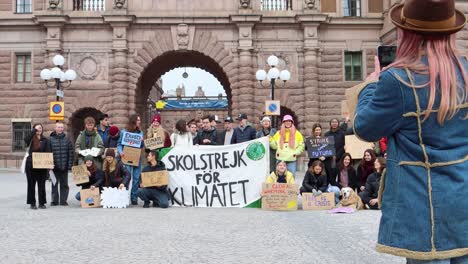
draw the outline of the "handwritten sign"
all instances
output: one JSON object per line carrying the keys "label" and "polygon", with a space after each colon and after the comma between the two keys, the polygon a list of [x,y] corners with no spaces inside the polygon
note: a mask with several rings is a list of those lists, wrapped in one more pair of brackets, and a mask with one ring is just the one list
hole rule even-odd
{"label": "handwritten sign", "polygon": [[95,188],[94,190],[88,189],[84,189],[80,191],[81,201],[80,201],[82,209],[83,208],[87,208],[100,207],[100,192],[99,188]]}
{"label": "handwritten sign", "polygon": [[141,181],[142,187],[143,187],[164,186],[169,184],[168,177],[168,172],[165,170],[161,171],[157,171],[147,172],[141,173]]}
{"label": "handwritten sign", "polygon": [[372,149],[372,143],[366,142],[359,139],[354,135],[347,135],[346,137],[345,135],[345,140],[346,152],[350,153],[351,157],[354,159],[360,159],[363,157],[365,149]]}
{"label": "handwritten sign", "polygon": [[158,136],[156,137],[155,137],[144,140],[145,148],[152,150],[153,150],[165,147],[164,146],[164,142],[162,138],[163,137]]}
{"label": "handwritten sign", "polygon": [[294,184],[277,183],[271,184],[267,183],[263,183],[262,190],[262,209],[267,210],[297,210],[297,201],[298,185]]}
{"label": "handwritten sign", "polygon": [[135,133],[125,132],[122,135],[122,145],[136,148],[140,148],[143,140],[143,135]]}
{"label": "handwritten sign", "polygon": [[333,193],[323,193],[319,196],[315,196],[311,193],[303,193],[302,196],[302,204],[303,210],[327,210],[332,209],[335,205],[335,194]]}
{"label": "handwritten sign", "polygon": [[139,166],[141,151],[139,148],[136,148],[124,146],[123,150],[124,156],[120,158],[124,164],[132,166]]}
{"label": "handwritten sign", "polygon": [[33,168],[36,169],[53,169],[54,167],[53,153],[49,153],[33,152],[32,155]]}
{"label": "handwritten sign", "polygon": [[350,116],[349,110],[348,109],[348,105],[346,100],[342,100],[344,101],[341,101],[341,113],[342,117],[344,117],[345,118]]}
{"label": "handwritten sign", "polygon": [[89,182],[89,175],[88,177],[86,165],[82,164],[83,165],[73,166],[72,168],[73,180],[75,184],[80,184]]}
{"label": "handwritten sign", "polygon": [[320,138],[310,137],[306,139],[307,150],[308,152],[309,158],[328,157],[334,156],[335,154],[334,137],[332,136],[328,136],[330,137],[326,137]]}

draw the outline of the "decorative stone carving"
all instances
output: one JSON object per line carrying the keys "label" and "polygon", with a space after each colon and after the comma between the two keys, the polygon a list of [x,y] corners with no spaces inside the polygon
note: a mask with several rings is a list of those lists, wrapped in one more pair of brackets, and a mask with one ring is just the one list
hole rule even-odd
{"label": "decorative stone carving", "polygon": [[250,0],[240,0],[240,4],[241,8],[246,9],[250,8]]}
{"label": "decorative stone carving", "polygon": [[77,54],[72,54],[71,59],[71,68],[76,70],[77,74],[79,80],[89,80],[100,81],[108,79],[107,73],[107,69],[108,59],[106,54],[98,53],[79,53]]}
{"label": "decorative stone carving", "polygon": [[187,24],[179,24],[177,27],[177,42],[179,49],[187,49],[189,44],[189,28]]}
{"label": "decorative stone carving", "polygon": [[120,9],[121,9],[125,6],[125,2],[127,1],[124,0],[114,0],[114,4],[115,8]]}
{"label": "decorative stone carving", "polygon": [[60,0],[49,0],[49,8],[52,9],[56,9],[58,6],[60,2]]}
{"label": "decorative stone carving", "polygon": [[305,0],[305,9],[311,10],[318,9],[318,4],[318,0]]}

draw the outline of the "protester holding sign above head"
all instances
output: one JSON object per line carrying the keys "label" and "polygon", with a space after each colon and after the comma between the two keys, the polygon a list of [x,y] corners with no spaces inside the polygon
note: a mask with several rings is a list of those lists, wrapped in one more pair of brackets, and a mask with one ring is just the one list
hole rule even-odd
{"label": "protester holding sign above head", "polygon": [[[319,123],[315,123],[312,128],[312,138],[322,138],[322,127]],[[322,156],[320,157],[309,157],[308,167],[310,167],[315,160],[319,160],[323,162],[324,162],[326,158]],[[306,148],[307,150],[307,145]]]}
{"label": "protester holding sign above head", "polygon": [[269,140],[271,148],[276,150],[276,159],[285,161],[288,167],[288,171],[294,174],[296,173],[296,161],[298,156],[301,155],[305,148],[304,139],[302,135],[295,127],[293,118],[289,115],[284,115],[282,124],[280,129],[273,137],[269,136]]}
{"label": "protester holding sign above head", "polygon": [[256,138],[256,130],[249,124],[247,119],[247,115],[243,113],[241,113],[238,118],[239,123],[238,127],[234,129],[234,132],[231,139],[231,144],[243,143],[244,142],[252,140]]}
{"label": "protester holding sign above head", "polygon": [[[162,186],[154,187],[142,187],[138,190],[137,194],[140,199],[144,201],[143,208],[148,208],[152,200],[153,202],[153,207],[167,208],[169,205],[169,201],[170,197],[167,189],[167,185]],[[155,150],[150,150],[147,155],[147,160],[149,165],[144,168],[143,172],[163,171],[166,170],[165,164],[161,161],[158,161],[158,152]]]}
{"label": "protester holding sign above head", "polygon": [[[57,122],[55,125],[55,131],[51,133],[50,138],[50,149],[53,154],[54,160],[54,167],[53,171],[57,180],[55,184],[52,181],[52,192],[51,196],[52,200],[51,204],[52,206],[61,205],[67,206],[68,205],[67,201],[69,192],[68,177],[68,171],[72,169],[73,164],[74,154],[74,148],[70,140],[64,132],[64,124],[61,122]],[[60,184],[60,193],[58,189]]]}
{"label": "protester holding sign above head", "polygon": [[217,133],[216,129],[211,126],[211,124],[209,116],[206,116],[202,118],[202,122],[203,126],[202,130],[198,132],[196,137],[194,138],[193,143],[195,145],[217,145]]}
{"label": "protester holding sign above head", "polygon": [[[276,129],[271,127],[271,121],[270,117],[266,116],[264,116],[261,121],[262,128],[257,133],[255,138],[259,138],[267,136],[271,137],[275,135],[277,131]],[[270,145],[270,172],[275,171],[276,164],[275,151]]]}
{"label": "protester holding sign above head", "polygon": [[108,137],[109,137],[109,130],[110,128],[109,123],[110,125],[109,116],[106,114],[101,114],[99,117],[99,123],[97,126],[97,131],[101,137],[103,142],[105,143],[106,142]]}
{"label": "protester holding sign above head", "polygon": [[271,173],[266,179],[266,183],[282,183],[295,184],[295,180],[294,176],[291,172],[287,170],[287,163],[284,161],[278,161],[277,165],[276,166],[276,170],[272,172]]}
{"label": "protester holding sign above head", "polygon": [[358,192],[360,192],[364,190],[367,179],[370,174],[374,172],[374,164],[376,157],[375,152],[371,149],[367,149],[364,153],[364,155],[357,169],[357,176],[360,180],[360,184],[359,187]]}
{"label": "protester holding sign above head", "polygon": [[[132,148],[140,150],[144,147],[143,134],[141,130],[141,117],[137,114],[132,114],[129,118],[126,128],[122,130],[122,135],[121,135],[119,143],[117,147],[119,155],[123,159],[125,158],[124,147],[128,148]],[[141,159],[136,162],[138,164],[126,165],[126,169],[130,172],[132,179],[131,197],[131,201],[132,205],[137,205],[137,192],[140,181],[141,167]],[[159,123],[160,119],[157,119],[155,115],[153,122],[153,126],[155,123],[155,118],[158,124],[154,127],[157,129],[160,128]],[[158,131],[151,128],[150,127],[149,132],[153,133],[154,131]]]}
{"label": "protester holding sign above head", "polygon": [[118,143],[120,138],[120,131],[118,127],[116,126],[111,126],[109,129],[109,135],[104,143],[105,148],[117,148]]}
{"label": "protester holding sign above head", "polygon": [[115,156],[116,155],[114,149],[107,149],[105,156],[105,160],[103,161],[104,187],[118,188],[120,189],[127,188],[128,190],[131,177],[129,172],[121,161],[116,159]]}
{"label": "protester holding sign above head", "polygon": [[27,179],[27,204],[29,204],[31,209],[37,209],[36,202],[35,194],[36,184],[37,183],[39,206],[40,209],[46,209],[46,193],[45,184],[47,177],[47,169],[33,169],[33,161],[32,157],[34,152],[50,152],[48,139],[43,136],[43,128],[41,124],[34,124],[31,132],[29,136],[25,139],[25,143],[29,146],[28,151],[28,156],[26,160],[25,172]]}
{"label": "protester holding sign above head", "polygon": [[174,132],[170,137],[172,144],[173,147],[178,146],[186,147],[190,147],[193,146],[193,139],[191,134],[187,129],[187,125],[185,120],[180,120],[176,123],[175,127],[175,131]]}
{"label": "protester holding sign above head", "polygon": [[97,153],[93,153],[94,162],[98,168],[101,168],[101,156],[104,151],[104,147],[102,139],[97,132],[95,125],[96,125],[95,121],[93,117],[86,117],[84,120],[85,129],[80,133],[76,140],[75,145],[75,152],[78,156],[78,164],[83,164],[85,155],[86,156],[90,154],[82,152],[94,149],[92,148],[98,149]]}
{"label": "protester holding sign above head", "polygon": [[147,130],[146,138],[150,138],[161,137],[163,142],[164,142],[164,148],[170,147],[172,146],[171,139],[169,134],[161,125],[161,117],[159,114],[155,114],[152,120],[152,122]]}
{"label": "protester holding sign above head", "polygon": [[[81,186],[81,190],[88,189],[95,190],[93,189],[97,188],[101,189],[104,182],[104,176],[102,170],[100,170],[97,166],[94,161],[94,157],[91,156],[91,155],[87,155],[89,156],[84,157],[84,164],[86,165],[88,177],[89,177],[89,182],[85,183],[77,184],[77,186]],[[81,200],[81,196],[79,191],[75,196],[75,198],[79,201]]]}

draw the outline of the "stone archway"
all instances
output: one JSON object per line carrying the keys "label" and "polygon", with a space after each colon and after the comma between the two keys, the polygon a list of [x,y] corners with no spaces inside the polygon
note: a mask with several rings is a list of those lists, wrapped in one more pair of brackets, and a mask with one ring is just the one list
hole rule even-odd
{"label": "stone archway", "polygon": [[84,119],[89,116],[93,117],[95,120],[97,125],[99,117],[102,113],[101,111],[95,108],[91,107],[85,107],[80,109],[79,109],[73,113],[70,119],[69,124],[69,130],[68,134],[73,143],[79,134],[81,132],[80,131],[84,130]]}

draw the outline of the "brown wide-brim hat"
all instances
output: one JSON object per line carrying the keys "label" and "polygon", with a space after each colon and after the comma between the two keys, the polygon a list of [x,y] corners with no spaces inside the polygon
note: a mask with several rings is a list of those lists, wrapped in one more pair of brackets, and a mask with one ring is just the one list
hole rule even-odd
{"label": "brown wide-brim hat", "polygon": [[460,31],[465,25],[467,21],[464,13],[456,9],[455,8],[454,0],[406,0],[403,4],[399,4],[393,7],[390,11],[390,19],[397,27],[426,35],[448,35]]}

